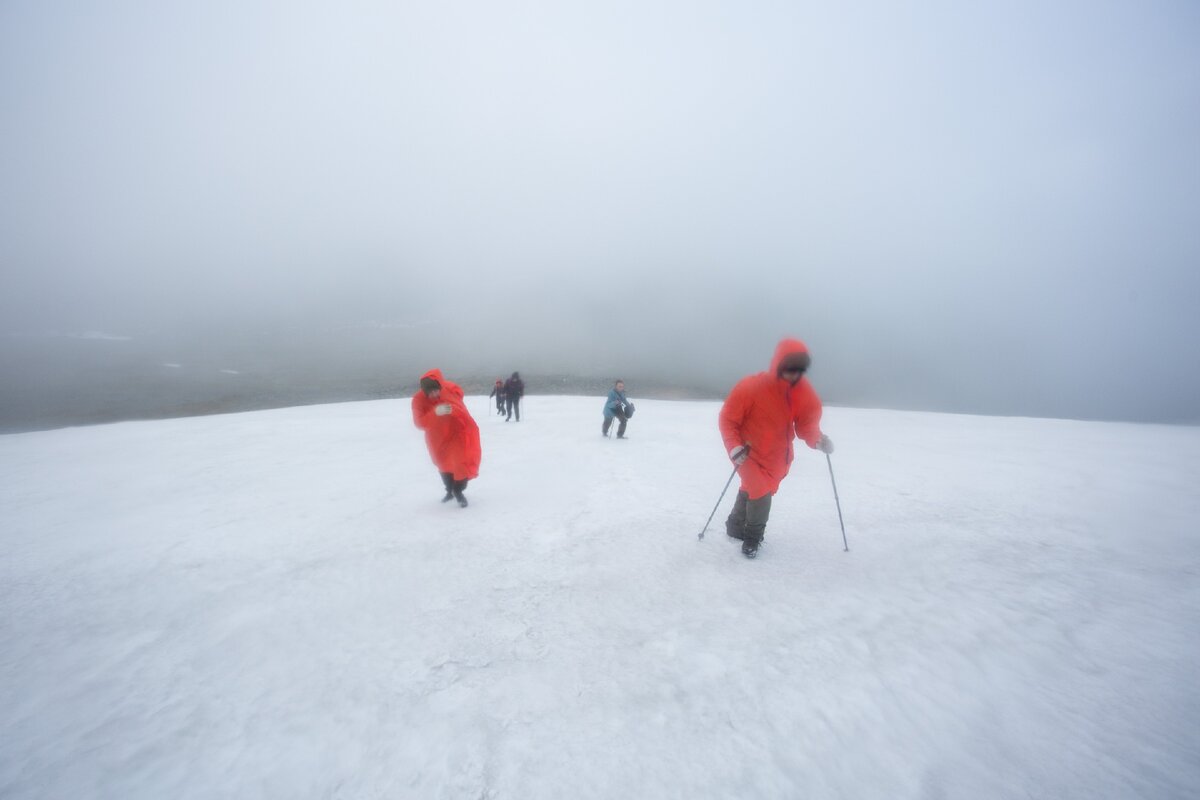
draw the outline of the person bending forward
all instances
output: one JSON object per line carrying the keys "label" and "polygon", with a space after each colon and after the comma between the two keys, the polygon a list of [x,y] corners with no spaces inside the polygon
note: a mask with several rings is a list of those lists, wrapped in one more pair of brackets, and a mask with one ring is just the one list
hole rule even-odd
{"label": "person bending forward", "polygon": [[463,493],[469,481],[477,477],[481,458],[479,429],[464,403],[464,394],[459,386],[445,379],[439,369],[431,369],[420,378],[420,388],[411,400],[414,425],[424,432],[428,451],[441,476],[446,491],[442,503],[455,499],[462,508],[469,504]]}

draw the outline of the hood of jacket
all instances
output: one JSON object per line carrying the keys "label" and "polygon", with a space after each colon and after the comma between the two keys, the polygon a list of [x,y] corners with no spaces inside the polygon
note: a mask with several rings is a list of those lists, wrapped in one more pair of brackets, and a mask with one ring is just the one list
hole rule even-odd
{"label": "hood of jacket", "polygon": [[770,374],[778,378],[780,366],[786,357],[796,354],[810,355],[806,345],[800,340],[789,338],[785,338],[778,343],[771,361],[770,368]]}

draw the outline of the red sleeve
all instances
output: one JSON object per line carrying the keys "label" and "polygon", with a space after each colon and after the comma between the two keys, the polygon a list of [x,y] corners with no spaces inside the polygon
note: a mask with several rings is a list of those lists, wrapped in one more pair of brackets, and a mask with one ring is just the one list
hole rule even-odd
{"label": "red sleeve", "polygon": [[795,434],[810,447],[815,448],[819,445],[822,435],[820,427],[820,422],[822,414],[822,404],[814,389],[803,379],[800,385],[800,391],[795,403],[796,412],[794,416]]}
{"label": "red sleeve", "polygon": [[750,395],[747,389],[747,384],[744,380],[735,385],[723,405],[719,417],[719,428],[727,453],[745,443],[742,432],[743,425],[750,403]]}
{"label": "red sleeve", "polygon": [[414,424],[418,429],[425,430],[428,424],[427,417],[433,412],[434,404],[423,392],[419,392],[412,398],[412,411]]}
{"label": "red sleeve", "polygon": [[461,388],[454,384],[447,383],[443,385],[441,396],[434,407],[438,404],[449,404],[451,407],[451,415],[457,417],[461,416],[470,417],[469,412],[465,404],[465,397]]}

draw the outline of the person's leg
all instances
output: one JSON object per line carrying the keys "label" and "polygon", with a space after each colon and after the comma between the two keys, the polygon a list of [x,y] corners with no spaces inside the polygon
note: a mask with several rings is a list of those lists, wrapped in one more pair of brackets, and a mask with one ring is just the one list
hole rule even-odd
{"label": "person's leg", "polygon": [[452,473],[448,472],[441,472],[440,475],[443,481],[446,493],[441,502],[447,502],[454,497],[454,482]]}
{"label": "person's leg", "polygon": [[727,536],[737,539],[745,539],[744,531],[746,523],[746,510],[748,498],[747,492],[739,489],[733,507],[726,521]]}
{"label": "person's leg", "polygon": [[467,507],[468,503],[463,493],[469,481],[464,479],[454,482],[453,489],[453,497],[457,500],[460,507]]}
{"label": "person's leg", "polygon": [[772,494],[767,494],[760,498],[746,501],[746,539],[761,542],[765,535],[765,528],[769,517],[772,500]]}
{"label": "person's leg", "polygon": [[624,435],[628,419],[622,409],[617,409],[615,413],[616,417],[619,420],[619,424],[617,432],[617,438],[624,438]]}
{"label": "person's leg", "polygon": [[746,512],[745,537],[743,542],[742,553],[750,557],[754,557],[760,544],[764,537],[766,524],[769,518],[772,496],[768,494],[762,497],[747,501]]}
{"label": "person's leg", "polygon": [[609,430],[613,421],[613,417],[605,416],[602,426],[602,434],[606,437],[608,436]]}
{"label": "person's leg", "polygon": [[506,421],[511,420],[513,412],[513,406],[514,402],[512,398],[507,398],[506,400],[507,414]]}
{"label": "person's leg", "polygon": [[514,406],[516,418],[516,421],[520,422],[520,405],[521,397],[518,397],[515,402]]}

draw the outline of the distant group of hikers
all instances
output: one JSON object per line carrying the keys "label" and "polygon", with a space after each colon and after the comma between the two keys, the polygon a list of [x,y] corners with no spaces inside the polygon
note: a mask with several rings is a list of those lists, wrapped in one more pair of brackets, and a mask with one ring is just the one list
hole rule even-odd
{"label": "distant group of hikers", "polygon": [[[805,376],[812,361],[805,343],[791,338],[780,341],[767,371],[745,377],[734,386],[723,403],[719,417],[719,429],[727,454],[740,478],[739,492],[726,522],[727,535],[742,542],[742,554],[754,558],[763,539],[773,497],[793,461],[793,439],[798,438],[813,449],[832,454],[834,444],[820,429],[822,402]],[[420,377],[420,388],[411,400],[414,425],[425,432],[428,451],[441,476],[446,491],[442,503],[455,499],[462,508],[469,505],[464,493],[469,481],[477,477],[481,458],[479,428],[466,406],[462,388],[444,378],[439,369],[431,369]],[[605,399],[601,434],[608,437],[614,419],[618,421],[616,438],[623,439],[635,406],[626,397],[624,381],[617,380]],[[497,380],[489,397],[496,397],[497,413],[520,422],[520,403],[525,388],[518,372],[505,381]]]}
{"label": "distant group of hikers", "polygon": [[515,412],[515,421],[520,422],[520,402],[524,394],[524,382],[515,370],[507,381],[497,378],[489,397],[495,397],[498,416],[507,414],[505,422],[512,420]]}

